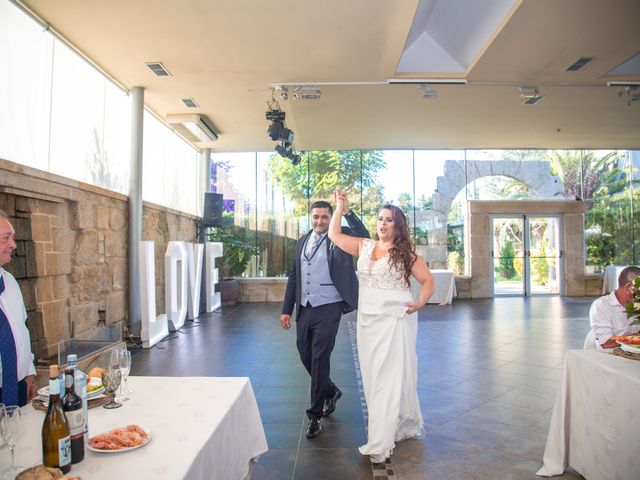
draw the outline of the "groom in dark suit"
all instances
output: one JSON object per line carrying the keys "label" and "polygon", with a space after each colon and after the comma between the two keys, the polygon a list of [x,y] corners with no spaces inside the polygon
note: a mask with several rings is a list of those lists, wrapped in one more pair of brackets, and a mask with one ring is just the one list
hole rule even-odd
{"label": "groom in dark suit", "polygon": [[[292,266],[289,274],[280,321],[284,329],[288,330],[291,325],[291,314],[296,306],[297,336],[297,346],[302,362],[311,377],[310,407],[306,412],[310,422],[306,434],[307,438],[314,438],[322,433],[322,416],[330,415],[335,409],[336,403],[342,393],[330,378],[330,358],[342,314],[355,310],[358,303],[358,284],[352,257],[333,245],[329,240],[327,233],[333,210],[332,206],[326,201],[316,201],[311,206],[310,212],[312,229],[297,242]],[[352,236],[370,238],[367,229],[356,215],[350,210],[344,215],[349,227],[342,227],[342,232]]]}

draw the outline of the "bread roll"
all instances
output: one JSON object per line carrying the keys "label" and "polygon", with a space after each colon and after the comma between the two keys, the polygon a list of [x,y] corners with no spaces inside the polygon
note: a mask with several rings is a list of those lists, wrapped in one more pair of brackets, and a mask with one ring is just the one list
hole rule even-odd
{"label": "bread roll", "polygon": [[103,369],[98,367],[95,367],[91,369],[88,374],[88,377],[93,377],[101,379],[101,375],[103,371]]}

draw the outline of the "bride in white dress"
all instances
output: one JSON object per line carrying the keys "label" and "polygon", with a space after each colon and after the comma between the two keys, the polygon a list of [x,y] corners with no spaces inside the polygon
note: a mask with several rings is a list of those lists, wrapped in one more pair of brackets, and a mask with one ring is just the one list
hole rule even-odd
{"label": "bride in white dress", "polygon": [[[358,354],[369,417],[368,422],[368,442],[358,449],[364,455],[369,455],[372,462],[382,463],[392,454],[396,442],[421,435],[423,428],[423,421],[417,393],[417,363],[416,346],[418,310],[425,305],[433,290],[433,278],[423,258],[415,254],[415,248],[410,241],[408,226],[403,211],[392,205],[386,205],[378,212],[376,226],[378,240],[350,237],[341,233],[340,225],[341,214],[333,214],[328,233],[330,240],[344,251],[358,257],[359,296],[357,322]],[[347,212],[347,199],[344,191],[336,190],[337,213]],[[414,299],[409,288],[409,278],[412,274],[422,286],[418,299]]]}

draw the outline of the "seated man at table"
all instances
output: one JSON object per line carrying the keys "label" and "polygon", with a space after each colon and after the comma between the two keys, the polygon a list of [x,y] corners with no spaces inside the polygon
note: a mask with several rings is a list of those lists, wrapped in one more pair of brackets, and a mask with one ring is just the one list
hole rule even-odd
{"label": "seated man at table", "polygon": [[618,343],[610,338],[615,336],[633,334],[640,332],[640,326],[631,324],[632,319],[627,318],[625,305],[633,300],[635,291],[634,282],[635,278],[640,276],[640,267],[631,266],[623,269],[618,278],[618,288],[609,294],[595,300],[590,309],[590,322],[593,334],[599,347],[604,349],[617,347]]}
{"label": "seated man at table", "polygon": [[14,239],[15,230],[9,221],[6,211],[0,210],[0,401],[6,405],[24,405],[37,395],[37,389],[35,379],[35,372],[29,332],[26,326],[26,312],[21,291],[15,279],[9,272],[5,271],[3,267],[11,261],[11,256],[16,247]]}

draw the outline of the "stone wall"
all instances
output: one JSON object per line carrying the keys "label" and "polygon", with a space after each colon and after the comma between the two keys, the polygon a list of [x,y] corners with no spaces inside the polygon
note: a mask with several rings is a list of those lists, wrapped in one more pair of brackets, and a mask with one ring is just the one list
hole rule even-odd
{"label": "stone wall", "polygon": [[143,210],[142,240],[153,240],[155,249],[156,306],[157,314],[165,313],[165,296],[164,291],[165,283],[164,270],[165,272],[164,255],[169,241],[178,241],[195,242],[196,236],[196,223],[197,217],[144,201]]}
{"label": "stone wall", "polygon": [[[17,251],[11,263],[4,267],[18,279],[23,295],[28,315],[27,325],[30,331],[33,351],[38,361],[56,354],[58,342],[88,334],[104,325],[111,325],[120,322],[126,327],[128,312],[128,197],[107,190],[0,159],[0,208],[6,209],[16,230]],[[170,240],[194,241],[196,217],[145,202],[143,209],[143,225],[142,240],[155,240],[157,303],[158,313],[164,313],[164,252]]]}

